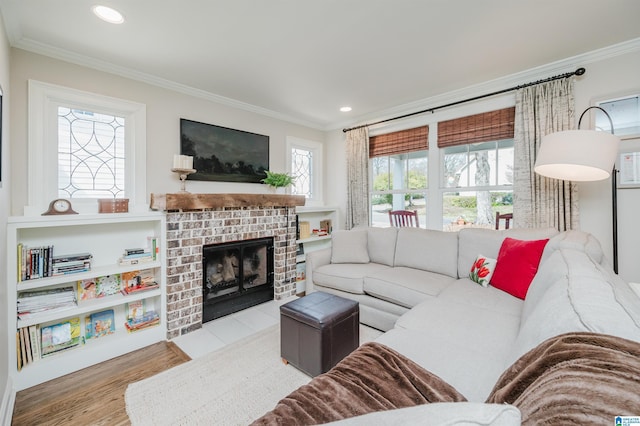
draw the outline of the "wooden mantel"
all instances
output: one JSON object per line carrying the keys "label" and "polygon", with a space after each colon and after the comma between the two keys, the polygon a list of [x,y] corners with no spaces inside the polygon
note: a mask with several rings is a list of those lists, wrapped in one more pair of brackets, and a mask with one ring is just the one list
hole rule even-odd
{"label": "wooden mantel", "polygon": [[228,207],[246,207],[250,206],[271,207],[284,207],[305,206],[305,197],[301,195],[229,193],[219,194],[198,194],[186,193],[156,194],[152,193],[150,196],[150,208],[154,210],[167,211],[212,209]]}

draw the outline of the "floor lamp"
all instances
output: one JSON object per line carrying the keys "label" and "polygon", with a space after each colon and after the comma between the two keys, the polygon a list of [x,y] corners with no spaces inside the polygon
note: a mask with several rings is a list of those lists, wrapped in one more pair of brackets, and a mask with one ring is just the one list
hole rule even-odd
{"label": "floor lamp", "polygon": [[[603,108],[596,106],[591,106],[581,114],[578,124],[578,130],[571,130],[552,133],[543,137],[534,168],[535,172],[546,177],[564,180],[577,181],[592,181],[603,180],[612,176],[613,253],[613,271],[618,274],[617,189],[617,172],[615,165],[620,139],[614,135],[614,129],[613,122],[610,116]],[[592,130],[580,130],[581,121],[586,112],[592,109],[601,110],[609,120],[611,127],[611,133]]]}

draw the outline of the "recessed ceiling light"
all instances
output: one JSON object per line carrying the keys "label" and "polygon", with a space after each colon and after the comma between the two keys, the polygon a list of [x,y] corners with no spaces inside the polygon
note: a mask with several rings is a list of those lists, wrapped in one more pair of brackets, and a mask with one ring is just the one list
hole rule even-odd
{"label": "recessed ceiling light", "polygon": [[94,14],[106,22],[116,24],[120,24],[124,22],[124,18],[122,14],[116,10],[112,8],[105,6],[97,5],[92,7]]}
{"label": "recessed ceiling light", "polygon": [[340,108],[340,111],[343,112],[349,112],[353,109],[349,106],[344,106]]}

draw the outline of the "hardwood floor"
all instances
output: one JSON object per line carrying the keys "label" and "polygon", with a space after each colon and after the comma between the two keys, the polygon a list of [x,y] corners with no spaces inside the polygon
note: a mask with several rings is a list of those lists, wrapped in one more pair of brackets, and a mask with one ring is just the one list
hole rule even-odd
{"label": "hardwood floor", "polygon": [[130,425],[125,408],[124,394],[128,384],[138,381],[190,360],[190,357],[183,352],[173,342],[160,342],[139,350],[22,391],[17,393],[13,415],[12,425]]}

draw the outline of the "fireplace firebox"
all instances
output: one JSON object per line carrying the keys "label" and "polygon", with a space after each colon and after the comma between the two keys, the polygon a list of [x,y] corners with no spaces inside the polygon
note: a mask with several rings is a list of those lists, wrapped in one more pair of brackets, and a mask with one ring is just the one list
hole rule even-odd
{"label": "fireplace firebox", "polygon": [[274,242],[273,237],[208,245],[203,246],[203,322],[207,322],[212,320],[274,299]]}

